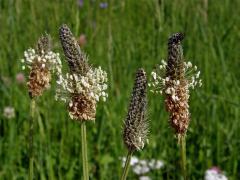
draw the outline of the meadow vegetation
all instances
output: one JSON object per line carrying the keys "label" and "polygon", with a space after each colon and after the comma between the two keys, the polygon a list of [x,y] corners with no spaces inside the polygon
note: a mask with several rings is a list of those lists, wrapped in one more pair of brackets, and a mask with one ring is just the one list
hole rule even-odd
{"label": "meadow vegetation", "polygon": [[[240,93],[239,48],[240,32],[239,27],[240,17],[236,12],[240,7],[240,1],[235,0],[231,1],[227,0],[213,1],[204,0],[200,1],[178,0],[167,1],[163,0],[124,0],[120,1],[112,0],[103,6],[100,1],[83,1],[83,5],[75,0],[56,0],[46,1],[20,0],[2,0],[0,4],[0,111],[0,179],[26,179],[28,172],[28,133],[30,101],[26,85],[19,83],[16,79],[16,75],[22,71],[20,61],[23,57],[23,52],[29,47],[33,46],[39,37],[46,32],[52,36],[54,52],[60,52],[61,61],[65,61],[63,52],[58,35],[58,28],[64,23],[68,25],[77,38],[82,34],[86,35],[87,40],[83,49],[89,56],[90,61],[96,66],[100,66],[107,71],[109,80],[108,95],[107,101],[98,103],[96,117],[96,121],[87,124],[87,132],[90,179],[120,179],[122,171],[122,165],[121,158],[127,154],[122,138],[122,125],[126,115],[135,76],[137,69],[143,67],[149,76],[155,65],[167,58],[167,41],[169,36],[176,32],[184,32],[186,36],[183,42],[185,58],[196,64],[201,71],[202,87],[197,90],[191,92],[190,105],[191,120],[186,139],[187,167],[189,179],[193,180],[203,179],[206,169],[216,166],[224,171],[230,180],[240,179],[240,118]],[[37,179],[79,179],[82,175],[80,124],[71,121],[64,105],[54,100],[56,84],[53,80],[51,87],[36,101],[38,105],[36,116],[34,138],[35,168],[34,173]],[[150,121],[149,143],[145,146],[143,151],[137,152],[133,155],[143,159],[159,159],[164,161],[164,167],[159,170],[150,171],[147,175],[153,179],[179,179],[180,174],[179,163],[180,156],[173,131],[168,122],[168,117],[162,96],[152,94],[149,90],[148,95],[148,110],[147,117]],[[7,105],[15,108],[15,117],[10,119],[4,116],[3,110]],[[138,179],[130,168],[128,179]],[[64,70],[68,68],[64,62]]]}

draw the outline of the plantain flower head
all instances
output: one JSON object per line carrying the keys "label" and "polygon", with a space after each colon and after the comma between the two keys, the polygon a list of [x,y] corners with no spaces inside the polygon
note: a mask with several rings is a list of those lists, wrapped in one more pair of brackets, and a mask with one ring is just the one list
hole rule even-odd
{"label": "plantain flower head", "polygon": [[49,87],[50,85],[51,75],[51,71],[57,73],[58,75],[61,71],[61,61],[58,53],[55,53],[50,50],[50,38],[47,34],[47,36],[43,36],[39,38],[37,45],[35,49],[31,48],[30,48],[24,52],[24,57],[21,61],[23,64],[22,69],[25,70],[26,68],[30,71],[29,74],[27,85],[28,86],[29,96],[32,98],[37,97],[42,95],[43,91]]}
{"label": "plantain flower head", "polygon": [[70,72],[64,74],[60,74],[57,82],[58,86],[56,92],[56,99],[59,100],[64,101],[67,105],[69,116],[73,119],[80,121],[94,120],[96,115],[96,108],[97,102],[101,100],[105,101],[108,96],[107,91],[107,74],[101,67],[95,68],[91,67],[88,63],[88,59],[86,55],[82,52],[76,40],[73,36],[70,30],[65,24],[60,27],[59,33],[65,56],[69,66]]}
{"label": "plantain flower head", "polygon": [[128,110],[128,113],[124,123],[123,134],[123,139],[125,144],[129,151],[139,150],[143,149],[144,146],[147,140],[148,128],[148,123],[146,119],[146,112],[147,100],[146,93],[147,83],[147,79],[145,71],[143,69],[139,69],[136,74],[135,84],[134,85],[130,103]]}
{"label": "plantain flower head", "polygon": [[200,78],[200,71],[198,71],[197,66],[193,66],[190,61],[186,62],[184,60],[182,47],[181,42],[185,36],[181,33],[177,33],[172,35],[169,39],[168,44],[168,59],[166,63],[163,59],[160,65],[157,65],[156,69],[151,73],[152,77],[151,83],[147,84],[151,87],[151,91],[155,93],[164,94],[166,98],[165,99],[166,110],[170,113],[170,124],[174,129],[178,137],[185,135],[189,125],[190,117],[188,101],[189,99],[189,90],[202,85],[202,81]]}

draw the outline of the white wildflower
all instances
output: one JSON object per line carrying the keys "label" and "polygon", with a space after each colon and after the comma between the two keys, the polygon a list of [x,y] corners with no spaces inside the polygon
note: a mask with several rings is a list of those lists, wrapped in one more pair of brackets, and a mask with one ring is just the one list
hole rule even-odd
{"label": "white wildflower", "polygon": [[148,163],[143,164],[145,163],[139,164],[141,163],[138,164],[134,166],[133,167],[133,172],[138,175],[144,174],[149,172],[150,170],[150,169],[147,164]]}
{"label": "white wildflower", "polygon": [[[132,156],[131,160],[130,161],[130,166],[131,166],[134,173],[138,175],[142,175],[147,173],[152,170],[155,170],[160,169],[164,167],[164,162],[161,160],[152,159],[150,160],[138,159],[136,156]],[[125,165],[126,159],[126,157],[122,157],[124,158],[121,158],[122,162],[122,167],[126,166]]]}
{"label": "white wildflower", "polygon": [[140,175],[139,180],[150,180],[152,179],[148,176],[141,176]]}
{"label": "white wildflower", "polygon": [[228,179],[225,175],[220,172],[221,171],[215,168],[211,168],[213,169],[208,169],[205,173],[204,180],[228,180]]}
{"label": "white wildflower", "polygon": [[[130,165],[133,166],[139,162],[139,160],[136,156],[132,156],[130,161]],[[126,162],[126,157],[121,158],[122,160],[122,167],[124,167]]]}
{"label": "white wildflower", "polygon": [[160,169],[164,167],[164,162],[160,160],[151,159],[149,163],[149,167],[154,170],[155,169]]}
{"label": "white wildflower", "polygon": [[15,109],[12,107],[8,106],[4,108],[3,116],[7,118],[7,119],[11,119],[15,117]]}
{"label": "white wildflower", "polygon": [[130,163],[131,167],[132,166],[138,163],[139,161],[139,160],[136,156],[132,156]]}

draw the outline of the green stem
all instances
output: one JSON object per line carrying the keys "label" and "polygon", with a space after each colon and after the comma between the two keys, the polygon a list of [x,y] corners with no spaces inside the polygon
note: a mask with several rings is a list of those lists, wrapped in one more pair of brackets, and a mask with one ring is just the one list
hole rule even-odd
{"label": "green stem", "polygon": [[180,137],[180,141],[181,157],[181,163],[182,175],[184,179],[185,180],[187,180],[187,176],[186,165],[186,146],[185,135],[184,135]]}
{"label": "green stem", "polygon": [[83,180],[89,180],[88,167],[87,149],[87,145],[86,132],[86,124],[84,123],[86,123],[84,120],[81,124],[81,132],[82,148],[82,155],[83,171]]}
{"label": "green stem", "polygon": [[130,161],[133,153],[133,151],[129,151],[127,156],[124,168],[123,173],[121,179],[122,180],[126,180],[128,173],[130,165]]}
{"label": "green stem", "polygon": [[35,101],[33,98],[31,101],[31,105],[30,110],[31,116],[29,122],[29,180],[33,180],[33,174],[34,176],[33,169],[34,158],[33,155],[34,152],[33,147],[33,140],[34,128],[34,124],[35,108]]}

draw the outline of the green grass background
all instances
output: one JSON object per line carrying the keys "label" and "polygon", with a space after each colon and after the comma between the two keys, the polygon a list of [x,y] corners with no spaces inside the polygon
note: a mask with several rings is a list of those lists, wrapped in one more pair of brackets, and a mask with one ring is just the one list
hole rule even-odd
{"label": "green grass background", "polygon": [[[92,1],[84,0],[84,5],[80,8],[75,0],[56,0],[48,1],[26,0],[0,0],[0,77],[9,77],[12,83],[6,84],[1,80],[0,91],[0,179],[27,179],[28,169],[28,121],[30,117],[29,110],[30,100],[25,86],[16,84],[15,75],[22,70],[20,60],[23,56],[23,52],[29,47],[33,47],[39,36],[45,32],[52,35],[54,43],[53,49],[63,54],[58,37],[58,28],[63,23],[68,24],[77,37],[83,32],[87,37],[87,43],[84,49],[89,56],[90,62],[97,66],[102,66],[109,74],[109,97],[107,103],[99,103],[96,122],[87,124],[87,132],[91,179],[119,179],[122,170],[120,158],[127,153],[122,141],[122,122],[125,117],[136,70],[141,67],[145,68],[149,76],[155,64],[167,56],[167,39],[172,33],[180,31],[187,35],[183,43],[186,60],[190,60],[200,68],[204,86],[192,92],[190,100],[191,121],[187,139],[187,152],[188,174],[192,180],[203,179],[205,170],[213,166],[217,166],[224,170],[229,178],[233,180],[240,179],[240,95],[240,81],[239,59],[240,42],[239,17],[240,1],[220,0],[134,0],[108,1],[107,9],[100,9],[98,0]],[[37,101],[38,107],[38,117],[35,121],[35,134],[34,138],[35,158],[35,179],[80,179],[82,174],[80,136],[80,125],[70,120],[63,104],[54,100],[54,81],[52,87]],[[179,156],[177,142],[168,123],[168,115],[165,111],[162,97],[149,93],[149,106],[148,117],[150,121],[150,131],[149,144],[140,152],[134,154],[140,158],[145,159],[154,158],[164,160],[165,166],[163,170],[151,171],[148,175],[153,179],[180,179]],[[5,106],[13,106],[16,111],[16,118],[10,120],[3,117],[2,111]],[[136,175],[130,170],[129,179],[138,179]]]}

